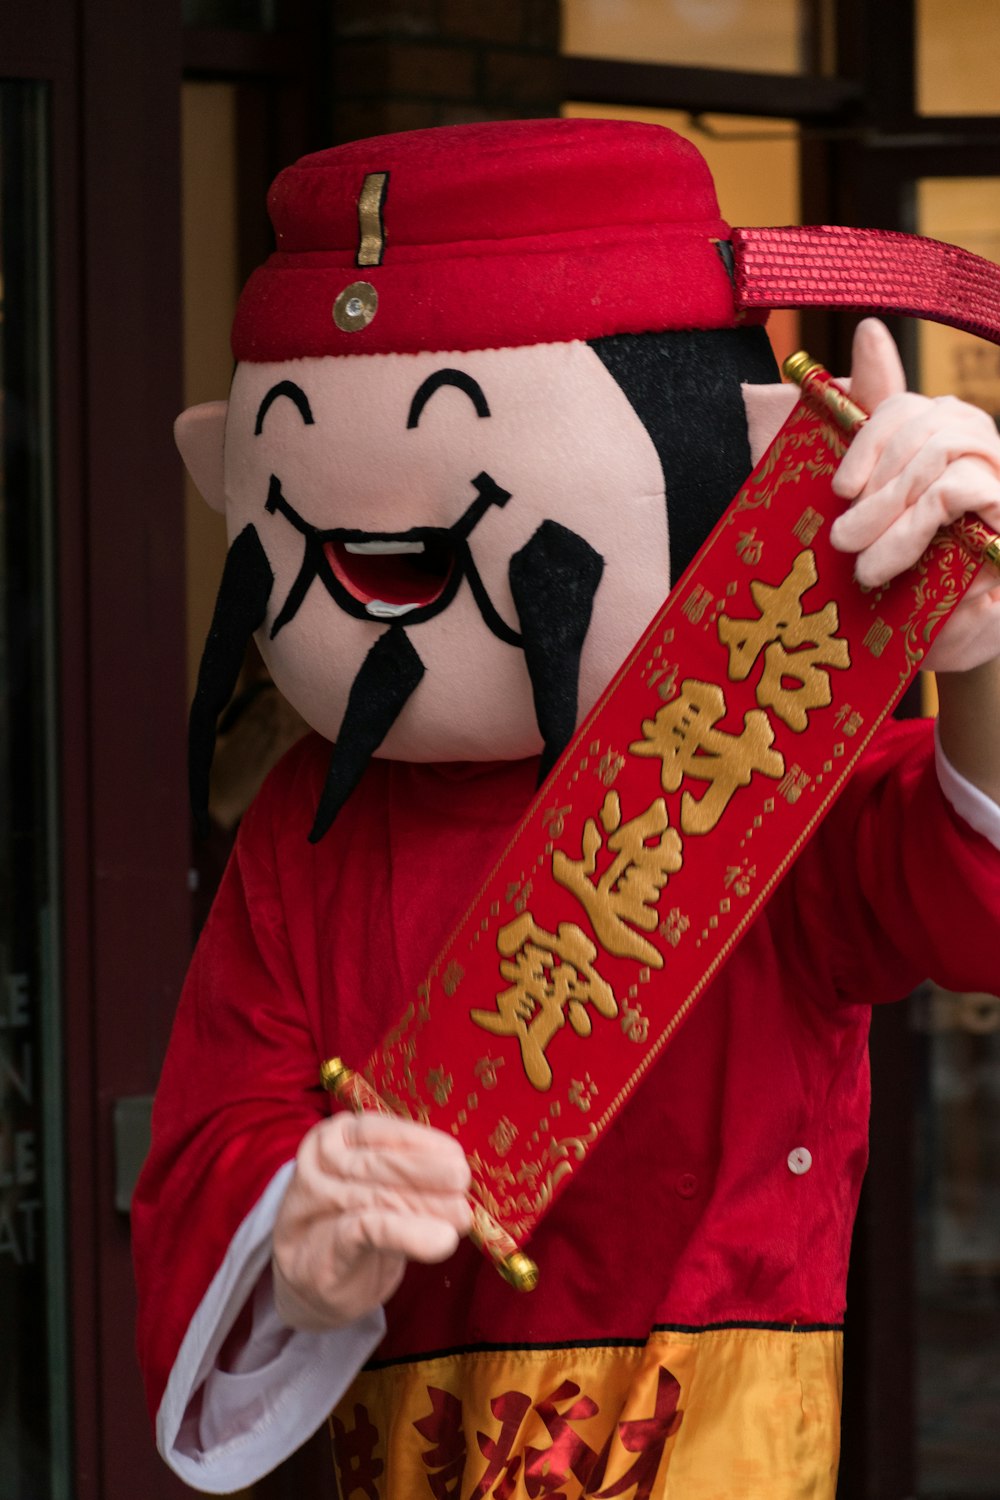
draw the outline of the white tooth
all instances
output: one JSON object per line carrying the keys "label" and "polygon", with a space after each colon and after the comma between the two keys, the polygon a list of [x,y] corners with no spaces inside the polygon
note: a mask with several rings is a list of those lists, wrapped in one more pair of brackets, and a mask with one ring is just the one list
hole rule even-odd
{"label": "white tooth", "polygon": [[368,614],[377,618],[394,618],[405,614],[420,607],[417,603],[392,603],[385,601],[374,599],[367,602],[365,607]]}
{"label": "white tooth", "polygon": [[344,542],[346,552],[357,554],[395,555],[402,554],[421,554],[425,552],[425,545],[421,542],[383,541],[372,541],[368,542]]}

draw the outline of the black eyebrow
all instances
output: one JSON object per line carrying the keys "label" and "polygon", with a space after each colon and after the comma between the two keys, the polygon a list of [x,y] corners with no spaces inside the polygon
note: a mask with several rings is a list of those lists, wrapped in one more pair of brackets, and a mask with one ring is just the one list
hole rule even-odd
{"label": "black eyebrow", "polygon": [[255,422],[254,435],[261,434],[264,418],[274,401],[283,396],[291,400],[298,410],[305,425],[314,425],[314,420],[308,399],[300,387],[292,381],[285,380],[276,384],[267,392],[260,405]]}
{"label": "black eyebrow", "polygon": [[437,390],[446,385],[453,386],[465,393],[474,404],[478,417],[490,417],[490,411],[484,393],[476,380],[461,370],[450,368],[446,368],[436,372],[425,379],[416,392],[412,400],[406,425],[408,430],[417,427],[422,412],[428,400]]}

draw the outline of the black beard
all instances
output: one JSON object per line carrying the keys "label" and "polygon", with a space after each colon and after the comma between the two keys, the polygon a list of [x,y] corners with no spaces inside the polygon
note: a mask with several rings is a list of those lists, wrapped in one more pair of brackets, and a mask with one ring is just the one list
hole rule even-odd
{"label": "black beard", "polygon": [[[493,609],[469,557],[464,571],[486,624],[499,638],[524,650],[543,747],[538,783],[546,777],[571,739],[577,718],[580,661],[604,564],[599,554],[581,536],[548,519],[509,562],[510,585],[521,626],[521,635],[511,631]],[[208,789],[218,719],[233,693],[249,638],[263,624],[274,577],[254,526],[248,525],[230,548],[200,669],[189,730],[189,772],[192,806],[200,831],[207,832]],[[401,624],[394,624],[375,640],[353,682],[309,838],[316,843],[324,836],[423,677],[425,667]],[[301,523],[306,539],[306,561],[271,632],[271,638],[295,613],[313,577],[323,576],[318,563],[303,584],[312,541]],[[478,499],[451,531],[467,526],[458,543],[468,552],[467,536],[490,503],[502,503],[483,486]],[[319,558],[329,567],[316,533]],[[274,507],[282,503],[279,486]]]}

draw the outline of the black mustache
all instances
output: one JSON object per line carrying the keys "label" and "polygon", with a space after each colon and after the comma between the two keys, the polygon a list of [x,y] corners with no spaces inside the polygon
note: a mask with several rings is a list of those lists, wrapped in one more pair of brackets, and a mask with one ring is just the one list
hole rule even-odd
{"label": "black mustache", "polygon": [[[538,782],[548,774],[574,733],[578,706],[580,659],[605,561],[581,536],[548,519],[510,560],[509,580],[522,631],[519,637],[500,620],[511,642],[524,650],[543,749]],[[219,718],[233,694],[249,638],[263,624],[274,577],[255,527],[249,524],[236,538],[229,551],[201,664],[189,728],[189,780],[192,808],[201,834],[207,833],[209,780]],[[426,668],[403,628],[395,624],[376,639],[353,682],[309,838],[316,843],[324,836],[423,677]]]}
{"label": "black mustache", "polygon": [[[474,562],[467,538],[492,506],[504,507],[512,496],[483,470],[471,481],[477,496],[450,528],[415,528],[392,535],[390,540],[434,543],[448,548],[453,559],[450,577],[440,595],[427,605],[407,611],[406,622],[410,628],[438,614],[451,602],[463,579],[467,577],[475,602],[488,629],[508,645],[520,645],[520,637],[508,626],[493,605]],[[265,509],[270,514],[280,513],[304,538],[303,559],[298,573],[271,628],[272,639],[294,618],[317,577],[337,606],[356,617],[371,620],[364,606],[353,599],[336,579],[324,547],[331,542],[361,542],[372,539],[372,534],[358,530],[317,528],[300,516],[284,495],[278,476],[271,475]]]}

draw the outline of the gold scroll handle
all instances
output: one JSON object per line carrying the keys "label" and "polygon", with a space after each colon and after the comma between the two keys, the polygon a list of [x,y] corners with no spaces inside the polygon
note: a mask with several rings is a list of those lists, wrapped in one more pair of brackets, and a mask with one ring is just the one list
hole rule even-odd
{"label": "gold scroll handle", "polygon": [[[786,377],[801,387],[804,397],[824,414],[831,416],[840,428],[849,435],[853,434],[868,420],[869,414],[844,391],[822,366],[805,351],[800,350],[787,357],[781,367]],[[968,515],[947,528],[978,563],[990,563],[1000,571],[1000,536],[993,532],[977,517]]]}
{"label": "gold scroll handle", "polygon": [[[501,1276],[517,1290],[525,1292],[533,1290],[538,1285],[539,1275],[537,1264],[518,1248],[514,1240],[478,1202],[470,1198],[473,1220],[470,1238],[493,1262]],[[334,1057],[322,1062],[320,1069],[320,1079],[324,1088],[354,1112],[373,1112],[388,1115],[395,1114],[361,1074],[350,1068],[340,1058]]]}

